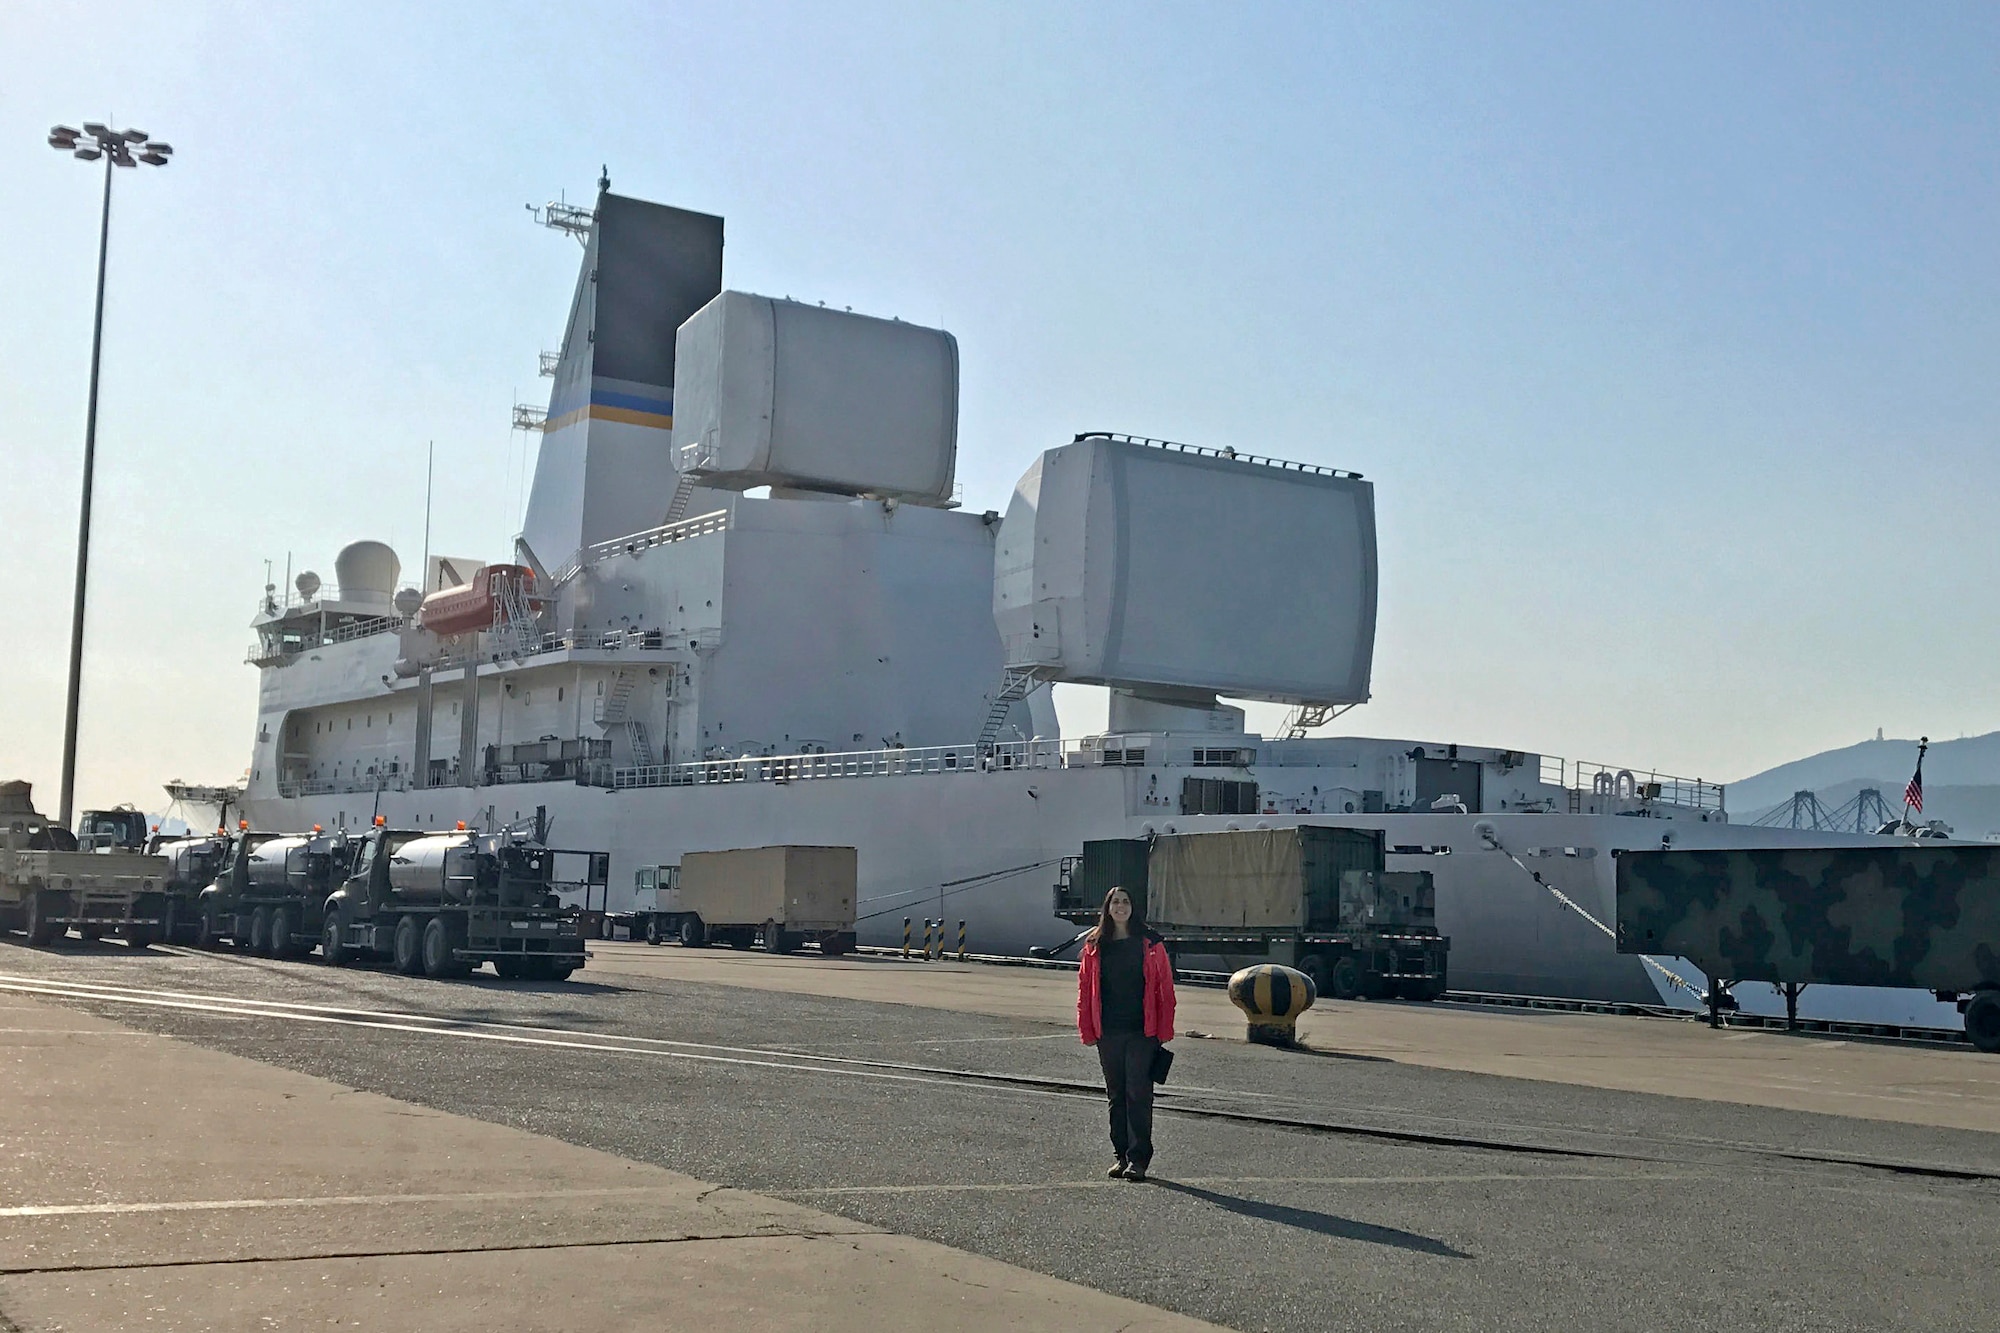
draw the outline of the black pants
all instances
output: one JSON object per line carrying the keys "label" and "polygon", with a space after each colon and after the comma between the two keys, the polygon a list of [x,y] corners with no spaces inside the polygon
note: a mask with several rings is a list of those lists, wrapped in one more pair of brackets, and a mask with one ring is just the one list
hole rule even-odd
{"label": "black pants", "polygon": [[1096,1046],[1105,1081],[1109,1107],[1109,1133],[1117,1158],[1143,1167],[1150,1163],[1154,1152],[1152,1132],[1154,1086],[1151,1077],[1153,1053],[1161,1044],[1156,1039],[1137,1032],[1102,1032]]}

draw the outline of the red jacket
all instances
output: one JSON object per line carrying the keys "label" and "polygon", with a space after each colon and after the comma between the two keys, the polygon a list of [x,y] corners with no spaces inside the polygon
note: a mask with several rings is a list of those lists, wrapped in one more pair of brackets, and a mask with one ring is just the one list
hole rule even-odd
{"label": "red jacket", "polygon": [[[1159,939],[1147,936],[1143,961],[1143,1022],[1145,1035],[1166,1043],[1174,1038],[1175,995],[1172,962],[1165,944]],[[1098,949],[1094,941],[1084,945],[1079,971],[1077,1019],[1081,1039],[1085,1045],[1095,1045],[1101,1034],[1100,966]]]}

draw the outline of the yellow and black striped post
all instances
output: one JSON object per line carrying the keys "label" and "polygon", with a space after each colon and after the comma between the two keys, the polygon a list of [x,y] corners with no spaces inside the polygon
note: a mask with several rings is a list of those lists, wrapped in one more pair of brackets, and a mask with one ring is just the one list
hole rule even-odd
{"label": "yellow and black striped post", "polygon": [[927,962],[932,960],[934,922],[929,918],[925,918],[924,957]]}
{"label": "yellow and black striped post", "polygon": [[1295,1020],[1316,1001],[1316,989],[1310,977],[1293,968],[1272,964],[1262,964],[1240,970],[1230,978],[1227,993],[1232,1003],[1244,1013],[1248,1021],[1248,1039],[1256,1043],[1280,1046],[1296,1045]]}
{"label": "yellow and black striped post", "polygon": [[902,958],[907,961],[910,956],[912,929],[912,918],[904,917],[903,924]]}
{"label": "yellow and black striped post", "polygon": [[958,924],[957,951],[957,961],[963,962],[967,961],[967,945],[966,941],[967,931],[966,921],[961,919]]}

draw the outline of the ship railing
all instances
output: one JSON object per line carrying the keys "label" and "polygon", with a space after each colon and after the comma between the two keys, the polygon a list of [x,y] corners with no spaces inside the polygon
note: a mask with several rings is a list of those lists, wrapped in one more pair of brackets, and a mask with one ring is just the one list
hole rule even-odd
{"label": "ship railing", "polygon": [[399,614],[353,620],[330,628],[323,633],[314,632],[294,637],[288,635],[278,641],[252,645],[246,656],[246,662],[253,665],[267,665],[322,647],[401,630],[407,622]]}
{"label": "ship railing", "polygon": [[378,774],[335,779],[322,779],[280,780],[277,784],[280,797],[285,798],[337,794],[385,792],[401,792],[409,789],[409,776],[401,772],[393,774]]}
{"label": "ship railing", "polygon": [[1320,465],[1256,455],[1228,447],[1203,446],[1110,432],[1094,431],[1076,434],[1073,441],[1078,443],[1091,439],[1103,439],[1183,453],[1247,463],[1307,474],[1360,480],[1360,473]]}
{"label": "ship railing", "polygon": [[1625,766],[1579,761],[1567,761],[1557,756],[1541,756],[1540,779],[1546,785],[1563,788],[1574,793],[1625,800],[1656,802],[1694,810],[1722,811],[1726,809],[1725,785]]}
{"label": "ship railing", "polygon": [[585,569],[604,559],[623,554],[636,554],[668,544],[725,531],[729,525],[729,510],[721,509],[580,548],[576,556],[550,578],[548,591],[552,592],[567,584]]}
{"label": "ship railing", "polygon": [[727,758],[668,764],[613,768],[611,785],[618,789],[752,782],[775,782],[961,774],[1068,767],[1078,750],[1074,743],[1051,740],[998,743],[983,754],[976,743],[946,746]]}

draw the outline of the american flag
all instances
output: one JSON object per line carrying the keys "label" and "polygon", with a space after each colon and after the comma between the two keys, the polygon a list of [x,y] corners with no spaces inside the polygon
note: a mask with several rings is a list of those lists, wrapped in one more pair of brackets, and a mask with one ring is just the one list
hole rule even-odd
{"label": "american flag", "polygon": [[1904,795],[1906,805],[1921,815],[1923,807],[1922,760],[1928,744],[1921,742],[1916,768],[1912,778],[1906,787]]}

